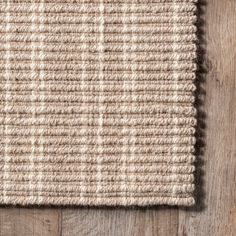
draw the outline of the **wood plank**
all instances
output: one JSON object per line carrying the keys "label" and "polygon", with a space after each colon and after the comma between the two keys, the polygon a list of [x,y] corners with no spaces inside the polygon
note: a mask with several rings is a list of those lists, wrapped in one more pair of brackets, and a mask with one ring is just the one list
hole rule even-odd
{"label": "wood plank", "polygon": [[57,209],[37,209],[15,208],[0,208],[0,236],[56,236],[60,236],[60,222],[61,210]]}
{"label": "wood plank", "polygon": [[196,207],[190,211],[180,210],[179,215],[179,235],[190,235],[203,236],[208,235],[210,236],[235,235],[236,229],[236,158],[235,154],[236,140],[236,62],[236,1],[224,0],[208,0],[206,3],[204,16],[205,20],[205,27],[204,27],[206,43],[205,62],[207,73],[203,86],[206,91],[205,101],[203,107],[206,114],[205,125],[205,150],[202,157],[203,163],[202,169],[204,173],[203,179],[204,179],[203,185],[204,189],[203,204],[198,203]]}
{"label": "wood plank", "polygon": [[167,236],[178,235],[176,234],[178,227],[178,208],[171,208],[159,207],[154,209],[140,208],[139,209],[133,208],[79,208],[74,210],[70,209],[64,209],[62,212],[62,236],[75,236],[79,235],[84,236],[88,235],[91,236],[97,236],[101,235],[112,236],[124,236],[128,235],[137,236],[156,236],[160,235],[163,236]]}

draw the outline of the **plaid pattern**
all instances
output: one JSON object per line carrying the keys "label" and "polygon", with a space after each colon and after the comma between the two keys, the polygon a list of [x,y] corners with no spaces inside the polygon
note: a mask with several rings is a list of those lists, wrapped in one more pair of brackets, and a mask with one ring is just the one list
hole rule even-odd
{"label": "plaid pattern", "polygon": [[196,65],[195,61],[196,53],[195,0],[59,0],[1,0],[0,5],[0,91],[0,204],[54,204],[103,205],[150,205],[155,204],[190,205],[194,203],[193,194],[194,188],[193,179],[195,110],[193,106],[194,98],[193,94]]}

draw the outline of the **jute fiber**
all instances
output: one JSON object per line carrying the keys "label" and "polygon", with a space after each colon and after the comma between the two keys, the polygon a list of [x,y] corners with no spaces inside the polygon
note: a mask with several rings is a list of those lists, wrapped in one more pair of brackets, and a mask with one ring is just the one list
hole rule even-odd
{"label": "jute fiber", "polygon": [[0,0],[0,9],[0,159],[0,204],[107,205],[151,205],[158,204],[181,205],[194,205],[193,192],[195,114],[193,93],[196,65],[195,24],[196,0]]}

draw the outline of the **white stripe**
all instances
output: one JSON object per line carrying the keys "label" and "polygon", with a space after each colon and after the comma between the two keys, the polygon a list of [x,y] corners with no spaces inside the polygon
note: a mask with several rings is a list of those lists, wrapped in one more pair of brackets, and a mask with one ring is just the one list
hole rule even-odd
{"label": "white stripe", "polygon": [[[9,25],[10,19],[10,2],[11,1],[7,0],[6,5],[7,3],[6,12],[6,37],[6,45],[5,43],[6,49],[5,54],[6,58],[5,67],[5,80],[6,78],[5,87],[5,96],[6,100],[10,98],[11,95],[9,90],[11,86],[10,72],[9,70],[10,62],[9,57],[10,59],[10,44],[8,38],[9,34],[8,33],[10,30],[10,23]],[[6,135],[8,129],[8,125],[6,124],[4,128],[5,145],[4,150],[4,163],[2,171],[3,171],[3,201],[6,202],[7,195],[7,191],[5,191],[6,186],[7,184],[6,182],[9,178],[8,166],[9,166],[7,162],[8,156],[8,145],[9,141],[8,139],[8,135]],[[5,119],[7,119],[8,102],[6,101],[4,105],[5,113]]]}
{"label": "white stripe", "polygon": [[[41,68],[39,76],[40,85],[42,89],[42,99],[41,106],[44,111],[45,105],[45,95],[44,88],[45,90],[44,71],[44,54],[43,50],[44,42],[45,35],[43,33],[40,37],[40,47],[41,49],[39,53],[39,57],[42,70]],[[43,31],[44,27],[44,0],[41,0],[39,8],[40,12],[40,31]],[[39,172],[38,189],[39,190],[38,193],[39,193],[38,200],[39,204],[43,202],[43,197],[40,196],[40,192],[43,186],[43,181],[42,183],[43,176],[43,172]],[[40,154],[41,152],[40,158],[44,158],[44,146],[43,143],[40,147]],[[43,126],[41,130],[41,134],[40,138],[43,139],[44,129],[44,127]],[[46,118],[44,117],[43,117],[44,119]],[[41,165],[43,165],[42,163]]]}
{"label": "white stripe", "polygon": [[[81,85],[82,95],[82,99],[83,101],[84,96],[85,80],[84,81],[85,73],[84,67],[85,63],[85,51],[87,48],[87,46],[85,40],[85,35],[84,31],[81,35],[82,44],[82,48],[81,57],[82,63],[81,80]],[[80,175],[81,177],[80,188],[81,186],[80,199],[82,203],[84,199],[83,194],[84,190],[85,192],[85,187],[83,183],[83,171],[81,169]],[[82,167],[83,156],[84,158],[84,153],[86,153],[87,148],[86,141],[84,146],[83,144],[81,147],[81,165]],[[82,27],[85,27],[86,15],[86,13],[82,15]],[[86,127],[82,127],[81,129],[82,133],[88,128]],[[83,0],[82,5],[83,6],[84,6],[85,0]],[[82,106],[84,106],[84,103],[82,102]]]}
{"label": "white stripe", "polygon": [[[132,103],[131,108],[133,111],[133,103],[136,102],[136,96],[133,95],[133,91],[135,86],[136,81],[136,69],[137,65],[135,61],[132,61],[131,79],[132,86],[131,93],[131,99]],[[132,22],[132,51],[135,51],[136,47],[136,44],[133,42],[135,42],[137,37],[133,32],[135,32],[136,24],[136,17],[134,14],[134,10],[135,4],[133,0],[132,1],[132,20],[133,24]],[[133,145],[136,141],[136,129],[134,128],[131,133],[131,142]],[[136,147],[134,147],[131,152],[131,157],[132,159],[135,158]],[[132,166],[131,169],[132,171]],[[127,197],[129,197],[128,195]]]}
{"label": "white stripe", "polygon": [[[129,151],[127,150],[129,137],[127,136],[123,136],[123,143],[122,158],[124,159],[123,164],[124,170],[127,164],[123,155]],[[126,193],[124,195],[122,200],[124,205],[126,204],[126,198],[127,192],[126,185],[127,187],[126,181],[127,179],[126,170],[125,173],[120,173],[125,175],[125,180],[122,187]],[[123,51],[123,64],[125,64],[127,60],[127,51],[126,46],[127,46],[125,37],[124,36],[123,46],[124,50]],[[123,5],[123,15],[124,19],[126,18],[126,14],[127,6],[126,1]],[[123,29],[125,33],[127,30],[127,25],[124,21],[123,25]],[[127,132],[127,128],[123,126],[122,129],[122,133],[126,133]],[[123,88],[125,88],[127,83],[127,81],[124,81],[123,84]],[[125,89],[124,90],[123,95],[125,98],[126,94]]]}
{"label": "white stripe", "polygon": [[[178,95],[178,76],[173,68],[173,76],[174,84],[176,87],[173,97],[176,99],[177,99]],[[173,2],[173,6],[175,10],[174,9],[173,22],[173,28],[176,28],[177,26],[175,22],[175,19],[177,19],[178,15],[176,4],[177,3]],[[177,41],[178,37],[176,36],[179,36],[175,34],[174,36],[173,45],[173,52],[176,53],[178,53],[175,51],[178,46]],[[174,68],[176,67],[177,69],[178,65],[178,57],[173,57],[176,59],[172,62],[174,63]],[[176,187],[179,187],[174,185],[173,186],[173,196],[177,195],[176,194]],[[175,104],[173,101],[173,106],[178,112],[178,104]],[[173,157],[175,160],[177,157],[177,153],[176,153],[173,151]],[[173,150],[175,150],[176,150],[177,147],[176,144],[172,144],[173,146]],[[173,142],[175,138],[173,135]],[[174,127],[172,128],[176,128],[178,127]]]}
{"label": "white stripe", "polygon": [[[32,99],[31,105],[33,109],[33,112],[32,117],[34,121],[35,119],[35,105],[34,101],[36,97],[35,96],[35,83],[34,79],[36,78],[35,67],[35,45],[33,41],[31,44],[31,76],[32,80],[31,85],[32,92],[31,97],[31,101]],[[33,161],[35,154],[35,125],[32,126],[31,146],[30,167],[33,168],[34,168],[34,161]],[[35,12],[33,12],[31,22],[31,28],[32,32],[36,29],[35,20]],[[32,0],[31,8],[34,9],[35,7],[34,0]],[[35,174],[32,172],[28,175],[32,176]],[[32,182],[30,181],[29,181],[30,189],[32,186],[31,187]],[[31,193],[29,195],[31,196],[35,194]],[[33,32],[32,34],[34,34]],[[31,158],[32,156],[32,160]],[[33,201],[33,198],[32,199]]]}
{"label": "white stripe", "polygon": [[[101,0],[99,6],[100,18],[99,33],[100,31],[99,46],[99,79],[100,91],[102,94],[102,90],[101,89],[103,85],[103,63],[104,43],[104,5],[103,0]],[[102,112],[99,105],[99,125],[97,134],[98,136],[98,151],[100,155],[98,157],[97,169],[98,173],[97,172],[98,178],[98,182],[97,191],[99,191],[101,187],[101,183],[102,177],[101,169],[100,156],[103,155],[102,152],[103,151],[102,144],[102,139],[101,132],[103,128],[103,110]],[[102,96],[103,95],[99,94],[99,102],[102,102]]]}

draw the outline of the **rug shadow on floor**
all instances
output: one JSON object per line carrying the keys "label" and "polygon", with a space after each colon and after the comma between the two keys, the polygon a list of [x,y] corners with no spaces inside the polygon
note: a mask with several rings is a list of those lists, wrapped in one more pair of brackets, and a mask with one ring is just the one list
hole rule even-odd
{"label": "rug shadow on floor", "polygon": [[[206,5],[206,0],[198,0],[197,7],[197,19],[198,19],[196,24],[197,28],[197,66],[198,66],[197,70],[195,83],[196,87],[195,96],[195,107],[197,110],[196,140],[195,148],[195,152],[196,160],[195,165],[196,169],[195,174],[195,190],[194,194],[196,202],[194,206],[190,207],[167,206],[163,205],[154,206],[146,207],[139,207],[131,206],[125,207],[103,206],[89,207],[93,209],[120,209],[135,210],[139,209],[144,210],[148,209],[163,210],[178,209],[190,211],[203,211],[205,208],[204,173],[203,168],[204,163],[205,137],[205,131],[206,125],[205,121],[206,117],[206,113],[204,111],[205,91],[204,89],[205,79],[208,69],[208,64],[205,57],[206,49],[205,33],[204,30],[205,24],[204,17]],[[10,205],[8,206],[4,206],[4,208],[12,207],[29,208],[54,208],[58,209],[63,207],[70,209],[80,208],[84,209],[89,208],[85,206],[51,206],[45,205],[39,206],[35,205],[21,206],[14,206]]]}

